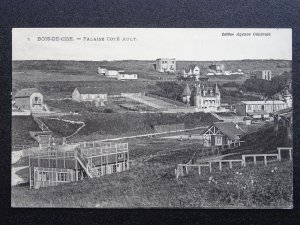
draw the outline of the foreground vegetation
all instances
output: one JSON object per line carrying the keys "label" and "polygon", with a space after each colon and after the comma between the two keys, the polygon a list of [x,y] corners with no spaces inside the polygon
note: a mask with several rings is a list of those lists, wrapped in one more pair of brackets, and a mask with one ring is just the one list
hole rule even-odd
{"label": "foreground vegetation", "polygon": [[177,163],[187,162],[200,145],[196,143],[169,142],[155,140],[152,144],[144,140],[131,143],[132,151],[132,158],[130,171],[104,176],[100,178],[88,179],[55,187],[43,188],[36,190],[30,190],[26,187],[12,187],[12,207],[19,207],[240,207],[251,207],[255,208],[276,207],[292,208],[292,166],[291,162],[276,163],[266,166],[235,168],[231,170],[218,171],[211,174],[205,172],[200,177],[196,171],[176,180],[174,172]]}

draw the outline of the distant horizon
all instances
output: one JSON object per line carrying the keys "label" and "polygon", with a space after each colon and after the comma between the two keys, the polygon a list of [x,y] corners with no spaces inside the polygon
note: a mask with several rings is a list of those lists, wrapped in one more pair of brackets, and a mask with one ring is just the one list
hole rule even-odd
{"label": "distant horizon", "polygon": [[[87,62],[104,62],[125,61],[156,61],[156,59],[152,60],[148,59],[150,60],[142,59],[144,60],[132,59],[128,59],[118,60],[120,59],[112,60],[81,60],[63,59],[62,60],[56,59],[20,59],[22,60],[16,59],[18,60],[11,60],[14,61],[68,61]],[[175,59],[177,63],[178,61],[181,62],[211,62],[228,61],[291,61],[293,60],[285,59],[234,59],[216,60],[187,60]]]}

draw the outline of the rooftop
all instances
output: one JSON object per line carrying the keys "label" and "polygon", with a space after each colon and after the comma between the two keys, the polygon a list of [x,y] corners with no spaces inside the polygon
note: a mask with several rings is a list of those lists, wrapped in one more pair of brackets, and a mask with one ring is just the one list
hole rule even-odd
{"label": "rooftop", "polygon": [[278,100],[273,100],[275,101],[271,100],[266,100],[268,101],[242,101],[239,103],[248,104],[258,104],[260,105],[265,104],[263,105],[272,104],[270,105],[275,104],[286,104],[285,102]]}
{"label": "rooftop", "polygon": [[24,88],[26,89],[22,89],[17,92],[15,96],[16,97],[29,97],[34,93],[40,93],[40,91],[36,88]]}
{"label": "rooftop", "polygon": [[76,89],[78,90],[80,94],[120,94],[120,93],[110,91],[109,93],[102,88],[100,87],[77,87]]}
{"label": "rooftop", "polygon": [[238,125],[232,122],[217,122],[213,124],[217,127],[222,133],[230,138],[230,139],[235,140],[239,139],[238,135],[242,135],[245,134],[245,131],[241,129]]}

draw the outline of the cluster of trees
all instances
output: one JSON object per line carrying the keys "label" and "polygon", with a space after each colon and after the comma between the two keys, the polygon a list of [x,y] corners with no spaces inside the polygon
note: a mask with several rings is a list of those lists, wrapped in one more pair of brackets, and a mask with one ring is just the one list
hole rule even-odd
{"label": "cluster of trees", "polygon": [[182,94],[184,90],[184,86],[181,85],[175,82],[157,82],[156,85],[154,85],[148,88],[150,90],[149,93],[171,99],[179,101],[182,101]]}
{"label": "cluster of trees", "polygon": [[290,73],[286,72],[281,75],[282,76],[277,76],[273,77],[271,81],[264,80],[258,79],[250,79],[246,80],[244,84],[242,85],[242,89],[243,91],[254,92],[260,93],[267,97],[270,97],[284,89],[286,87],[287,83],[291,78],[291,77]]}
{"label": "cluster of trees", "polygon": [[286,86],[288,81],[291,80],[291,75],[289,72],[285,72],[279,76],[274,76],[271,81],[264,80],[260,79],[248,79],[241,85],[237,83],[233,82],[228,82],[222,85],[222,87],[234,87],[244,92],[255,92],[267,97],[270,97],[284,89]]}

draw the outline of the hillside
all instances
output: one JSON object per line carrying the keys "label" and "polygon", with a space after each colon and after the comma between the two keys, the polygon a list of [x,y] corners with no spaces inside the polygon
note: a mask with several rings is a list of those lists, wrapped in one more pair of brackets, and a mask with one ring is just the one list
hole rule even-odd
{"label": "hillside", "polygon": [[155,165],[147,164],[133,167],[128,171],[92,179],[75,182],[55,187],[50,187],[38,190],[28,189],[28,187],[12,187],[11,193],[12,207],[97,207],[101,208],[114,207],[166,207],[233,208],[291,208],[293,204],[292,199],[292,165],[289,161],[284,163],[276,163],[266,166],[260,166],[253,168],[249,167],[222,171],[211,174],[204,174],[200,177],[196,174],[181,178],[177,181],[174,174],[174,166],[167,163],[162,164],[157,162]]}
{"label": "hillside", "polygon": [[[81,136],[85,137],[96,133],[103,136],[101,138],[109,137],[112,135],[131,135],[145,133],[151,133],[155,132],[154,127],[156,125],[175,124],[184,123],[186,128],[190,128],[210,125],[213,121],[214,122],[218,120],[210,114],[200,112],[198,113],[181,114],[153,113],[101,113],[85,112],[80,116],[64,116],[63,119],[68,119],[80,121],[84,121],[86,126],[72,139],[77,139]],[[45,120],[45,121],[49,126],[54,128],[53,131],[55,135],[62,136],[66,136],[70,134],[70,130],[68,130],[64,124],[57,123],[57,121]]]}
{"label": "hillside", "polygon": [[33,120],[32,116],[13,116],[12,119],[12,130],[11,128],[12,136],[12,141],[13,145],[37,145],[36,141],[30,136],[29,131],[40,131],[40,128],[39,128],[37,123]]}
{"label": "hillside", "polygon": [[[48,96],[70,96],[75,87],[80,86],[100,86],[112,91],[121,92],[125,90],[131,92],[138,92],[147,91],[148,84],[153,84],[162,77],[165,78],[174,78],[174,75],[160,73],[155,70],[153,65],[156,61],[141,61],[135,60],[113,61],[51,61],[47,60],[43,61],[27,61],[12,61],[12,89],[13,93],[22,88],[29,87],[37,87]],[[259,69],[271,69],[274,75],[279,75],[286,71],[291,71],[291,61],[277,60],[242,60],[240,61],[222,61],[213,63],[221,63],[225,64],[226,70],[234,70],[241,69],[246,73]],[[113,69],[125,70],[127,72],[137,73],[139,78],[137,81],[123,82],[97,75],[97,68],[100,66]],[[233,81],[242,83],[248,76],[222,76],[220,77],[212,77],[212,82],[219,82],[221,83]],[[205,62],[177,61],[177,68],[178,71],[193,63],[197,63],[204,74],[211,62]]]}

